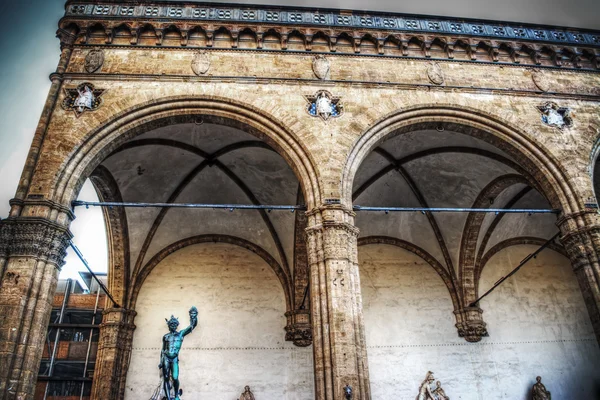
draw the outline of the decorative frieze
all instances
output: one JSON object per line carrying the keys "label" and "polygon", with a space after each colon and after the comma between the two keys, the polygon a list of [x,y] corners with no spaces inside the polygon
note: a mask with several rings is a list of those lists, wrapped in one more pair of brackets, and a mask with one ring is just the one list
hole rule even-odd
{"label": "decorative frieze", "polygon": [[64,264],[64,259],[72,236],[68,229],[56,224],[43,219],[35,218],[9,218],[0,222],[0,256],[8,257],[13,256],[35,257],[54,264],[60,267]]}
{"label": "decorative frieze", "polygon": [[382,30],[400,32],[429,33],[472,36],[482,38],[543,42],[563,45],[567,44],[579,46],[584,45],[600,47],[600,32],[552,27],[543,27],[514,23],[430,17],[416,17],[412,15],[377,13],[373,12],[367,13],[359,11],[348,12],[296,9],[289,7],[250,7],[246,6],[230,7],[205,3],[191,3],[150,4],[146,3],[138,5],[109,3],[102,4],[90,1],[69,2],[66,11],[66,16],[71,17],[100,18],[119,18],[151,20],[172,19],[191,21],[203,21],[235,23],[250,23],[309,26],[322,29],[333,27],[356,30]]}

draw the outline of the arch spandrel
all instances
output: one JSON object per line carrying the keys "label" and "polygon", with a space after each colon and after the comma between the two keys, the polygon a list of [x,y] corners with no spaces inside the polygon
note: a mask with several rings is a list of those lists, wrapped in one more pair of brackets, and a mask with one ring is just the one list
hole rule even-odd
{"label": "arch spandrel", "polygon": [[[565,141],[558,130],[552,130],[538,122],[539,116],[534,104],[522,104],[523,108],[528,105],[538,114],[525,110],[531,115],[515,113],[502,113],[503,109],[496,107],[493,112],[480,106],[474,107],[453,103],[425,103],[404,108],[399,107],[375,121],[366,128],[364,134],[357,138],[348,154],[348,159],[342,174],[341,194],[342,202],[348,205],[352,204],[352,184],[354,175],[367,155],[381,142],[402,133],[440,128],[473,136],[492,144],[511,156],[529,172],[553,207],[562,209],[567,213],[583,210],[583,199],[582,194],[586,192],[585,188],[581,188],[576,179],[579,173],[572,163],[564,160],[569,147],[577,147],[576,143],[563,144]],[[525,123],[526,117],[535,118],[531,123]],[[579,132],[568,132],[574,139]],[[499,117],[506,114],[508,118]]]}
{"label": "arch spandrel", "polygon": [[[141,96],[142,102],[132,106],[133,98],[119,100],[117,105],[106,105],[98,110],[98,114],[89,113],[78,119],[62,110],[58,111],[52,122],[30,191],[42,194],[59,203],[68,204],[74,199],[85,179],[100,162],[127,140],[137,135],[154,128],[185,120],[191,122],[198,116],[203,115],[220,123],[228,124],[246,131],[264,140],[282,156],[294,171],[304,189],[307,206],[312,207],[320,202],[319,175],[316,162],[302,140],[288,127],[293,118],[288,117],[281,120],[266,112],[267,106],[262,104],[263,108],[241,103],[238,99],[210,96],[183,95],[149,100],[153,94],[149,92]],[[65,131],[71,132],[64,140]]]}

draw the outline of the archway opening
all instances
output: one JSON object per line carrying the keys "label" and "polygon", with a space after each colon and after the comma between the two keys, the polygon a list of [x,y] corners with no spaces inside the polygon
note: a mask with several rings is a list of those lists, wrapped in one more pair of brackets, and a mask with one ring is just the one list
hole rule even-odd
{"label": "archway opening", "polygon": [[[78,182],[88,173],[103,202],[136,203],[136,207],[103,207],[107,222],[110,252],[109,289],[123,307],[138,312],[133,342],[124,345],[133,347],[131,367],[125,356],[123,367],[128,379],[135,380],[147,363],[137,361],[145,358],[148,346],[137,346],[147,330],[157,329],[168,332],[163,318],[179,312],[184,301],[187,308],[196,305],[199,310],[199,327],[203,324],[202,304],[186,304],[191,297],[171,299],[162,304],[162,312],[171,307],[173,311],[163,315],[145,303],[138,304],[138,296],[146,293],[146,281],[154,276],[154,270],[174,258],[197,240],[237,245],[263,258],[259,272],[267,268],[277,283],[271,305],[243,304],[254,311],[253,318],[247,317],[244,323],[259,331],[266,315],[277,309],[279,336],[270,331],[260,335],[265,365],[280,365],[277,376],[309,393],[313,393],[313,381],[304,379],[299,370],[312,370],[312,349],[294,347],[293,338],[286,334],[291,328],[288,313],[295,310],[308,282],[305,247],[297,245],[297,232],[304,230],[302,213],[267,208],[240,209],[236,206],[304,205],[306,196],[298,176],[306,176],[285,147],[293,141],[279,142],[258,128],[240,120],[205,114],[185,114],[178,116],[154,117],[144,123],[136,123],[111,141],[90,136],[97,141],[82,158],[73,154],[74,164],[67,163],[62,179]],[[202,280],[202,263],[218,264],[223,271],[232,267],[229,247],[217,247],[222,253],[207,260],[189,261],[182,269],[194,275],[181,281],[178,275],[167,277],[163,286],[187,292]],[[232,359],[228,348],[211,342],[200,334],[185,343],[195,348],[219,348],[212,360],[210,371],[227,375],[227,365],[238,362],[241,371],[251,371],[255,366],[251,358]],[[221,296],[217,311],[224,315],[239,306],[240,298],[226,293],[230,284],[252,289],[252,280],[239,274],[219,281],[221,287],[213,296]],[[264,369],[264,380],[246,381],[243,374],[232,376],[230,384],[250,385],[256,393],[268,392],[277,384],[273,371]],[[228,335],[239,349],[257,347],[243,329],[231,329]],[[149,203],[232,205],[226,209],[207,207],[198,208],[156,207]],[[220,384],[209,389],[217,398],[229,394],[230,386]],[[137,398],[152,394],[140,392],[144,386],[128,385],[126,393]],[[78,190],[71,185],[57,186],[57,192],[68,198]],[[283,368],[282,355],[294,360],[295,369]],[[155,346],[154,358],[160,356],[161,336]]]}
{"label": "archway opening", "polygon": [[[580,322],[587,327],[578,332],[554,330],[555,320],[543,319],[541,330],[531,331],[519,315],[497,305],[510,302],[507,292],[492,293],[493,303],[481,302],[478,307],[470,307],[471,303],[496,282],[481,278],[484,265],[499,252],[510,253],[515,245],[541,245],[558,233],[556,213],[473,212],[460,209],[526,209],[551,210],[561,204],[561,196],[535,168],[535,161],[513,151],[514,147],[501,141],[497,136],[468,127],[444,122],[420,122],[387,131],[363,149],[356,150],[353,157],[363,157],[355,174],[345,182],[352,182],[352,205],[387,208],[404,207],[424,208],[423,212],[375,212],[357,211],[356,224],[360,230],[359,255],[371,383],[374,397],[383,398],[399,393],[412,394],[428,371],[434,371],[449,395],[469,397],[477,386],[477,366],[491,361],[509,364],[509,354],[500,348],[516,340],[527,354],[546,353],[543,357],[520,358],[517,363],[520,373],[535,376],[537,367],[548,354],[562,351],[557,343],[563,340],[571,341],[580,360],[586,359],[589,348],[577,342],[594,339],[588,316]],[[548,302],[555,306],[574,297],[585,310],[574,273],[570,271],[560,278],[569,281],[569,292],[553,286],[553,277],[543,277]],[[489,269],[502,270],[505,275],[518,265],[523,257],[507,257]],[[523,293],[522,309],[534,314],[537,294]],[[528,381],[515,381],[513,397],[522,397],[528,388]],[[571,317],[565,309],[552,316],[567,324]],[[498,321],[515,335],[508,339],[499,333]],[[566,261],[559,253],[547,250],[544,257]],[[464,365],[466,369],[459,371],[444,369],[443,365]],[[492,343],[490,352],[480,353],[475,347]],[[456,212],[431,212],[428,208],[451,208]],[[490,327],[485,324],[487,314],[495,321]],[[538,349],[527,349],[527,343],[539,343]],[[564,252],[557,242],[550,247]],[[573,384],[583,390],[583,381]],[[467,347],[464,338],[475,343]],[[411,360],[411,368],[406,368],[406,360]],[[499,379],[504,372],[496,370]],[[402,314],[402,323],[395,321]],[[370,138],[360,138],[367,144]]]}

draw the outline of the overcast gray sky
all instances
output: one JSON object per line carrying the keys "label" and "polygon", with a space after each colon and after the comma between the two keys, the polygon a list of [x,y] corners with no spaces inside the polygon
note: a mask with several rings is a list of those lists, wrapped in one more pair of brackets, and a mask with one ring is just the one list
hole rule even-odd
{"label": "overcast gray sky", "polygon": [[[0,218],[6,218],[9,210],[8,200],[14,195],[20,175],[50,84],[48,76],[55,69],[59,56],[59,44],[55,36],[58,21],[64,13],[64,0],[0,0]],[[600,29],[600,0],[440,0],[422,0],[411,2],[401,2],[397,0],[330,0],[326,2],[315,0],[282,1],[278,0],[240,0],[229,3],[287,5],[352,9],[366,9],[421,14],[440,15],[535,23]],[[101,213],[97,210],[77,209],[77,218],[72,227],[76,242],[93,266],[102,270],[106,265],[106,247]],[[79,267],[70,254],[64,276],[71,274]],[[90,185],[86,185],[79,197],[85,199],[94,199],[95,195]]]}

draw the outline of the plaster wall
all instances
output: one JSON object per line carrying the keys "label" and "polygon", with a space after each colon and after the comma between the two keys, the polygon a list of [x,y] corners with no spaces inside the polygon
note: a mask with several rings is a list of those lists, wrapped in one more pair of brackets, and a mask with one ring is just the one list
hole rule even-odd
{"label": "plaster wall", "polygon": [[[490,336],[477,343],[468,343],[457,336],[451,299],[443,282],[433,269],[420,258],[402,249],[386,245],[368,245],[358,248],[372,394],[373,399],[395,398],[414,399],[427,371],[433,371],[450,398],[468,400],[511,399],[530,399],[530,388],[539,374],[556,399],[587,399],[598,398],[600,354],[578,284],[567,259],[551,251],[545,251],[481,303]],[[501,251],[490,260],[482,275],[481,287],[486,289],[512,269],[523,258],[535,249],[531,246],[515,246]]]}
{"label": "plaster wall", "polygon": [[299,348],[284,340],[285,313],[285,299],[280,283],[268,264],[255,254],[239,247],[227,244],[208,243],[189,246],[170,255],[153,270],[144,283],[138,298],[136,324],[131,362],[127,376],[126,400],[148,399],[159,382],[158,364],[162,337],[166,332],[165,318],[173,314],[180,319],[180,329],[189,324],[188,311],[193,304],[199,309],[198,328],[186,337],[181,351],[180,376],[185,399],[231,399],[239,397],[245,385],[249,385],[258,399],[306,400],[314,398],[312,348]]}

